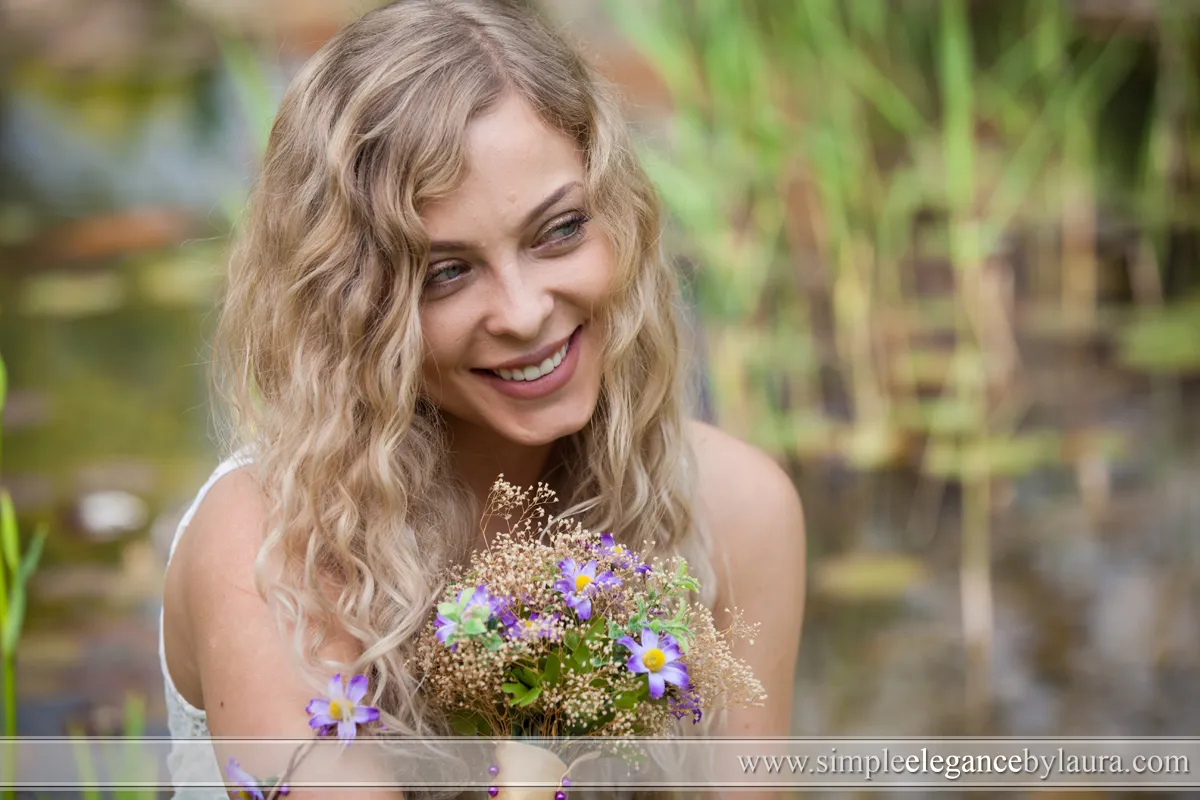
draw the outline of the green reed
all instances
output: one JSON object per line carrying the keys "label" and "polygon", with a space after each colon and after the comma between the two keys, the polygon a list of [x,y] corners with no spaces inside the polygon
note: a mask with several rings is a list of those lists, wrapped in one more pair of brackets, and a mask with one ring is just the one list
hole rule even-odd
{"label": "green reed", "polygon": [[[39,523],[23,554],[14,504],[8,490],[0,487],[0,590],[0,668],[4,707],[4,736],[10,738],[17,736],[16,650],[25,617],[27,601],[27,584],[36,569],[44,547],[47,531],[45,523]],[[0,442],[3,434],[2,418],[7,396],[7,371],[2,357],[0,357]],[[4,775],[16,776],[16,752],[10,740],[4,748]],[[15,797],[15,790],[5,789],[4,796]]]}
{"label": "green reed", "polygon": [[[991,632],[990,535],[995,483],[1067,458],[1062,432],[1021,427],[1031,392],[1017,340],[1022,327],[1069,340],[1093,335],[1106,320],[1099,301],[1098,206],[1108,202],[1128,211],[1151,258],[1161,248],[1164,220],[1146,213],[1167,194],[1162,169],[1143,164],[1143,186],[1127,186],[1109,167],[1100,114],[1135,62],[1136,42],[1119,34],[1100,40],[1083,35],[1064,3],[1035,0],[992,4],[986,30],[969,18],[966,0],[745,3],[734,0],[610,0],[613,17],[668,84],[673,99],[669,117],[647,137],[643,156],[672,217],[670,248],[693,262],[711,356],[712,386],[721,423],[774,453],[796,460],[835,457],[865,470],[909,462],[932,482],[955,481],[963,490],[961,578],[970,724],[983,724]],[[1147,351],[1162,355],[1154,334],[1183,342],[1194,324],[1159,314],[1124,335],[1132,362]],[[1025,239],[1036,256],[1033,296],[1017,303],[1014,256]],[[1153,285],[1159,269],[1141,265],[1142,282]]]}
{"label": "green reed", "polygon": [[[124,704],[122,737],[128,739],[115,778],[117,782],[145,783],[157,780],[157,765],[146,759],[143,753],[139,752],[136,740],[144,736],[145,698],[137,693],[127,693]],[[68,732],[72,739],[73,756],[79,780],[80,792],[84,800],[100,800],[104,796],[98,787],[100,782],[88,743],[83,739],[84,731],[77,726],[70,726]],[[157,795],[156,790],[123,788],[113,791],[114,800],[153,800]]]}

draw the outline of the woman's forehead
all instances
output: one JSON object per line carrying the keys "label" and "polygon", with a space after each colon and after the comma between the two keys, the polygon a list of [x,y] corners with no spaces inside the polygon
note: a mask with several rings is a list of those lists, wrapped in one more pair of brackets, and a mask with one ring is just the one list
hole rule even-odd
{"label": "woman's forehead", "polygon": [[566,186],[566,194],[581,193],[584,179],[583,159],[576,145],[571,139],[547,126],[526,102],[509,94],[504,100],[471,122],[466,132],[464,143],[466,169],[462,183],[447,196],[431,202],[423,209],[421,215],[431,239],[456,238],[490,228],[511,232],[523,228],[529,214]]}
{"label": "woman's forehead", "polygon": [[475,197],[520,205],[522,198],[539,200],[566,180],[583,180],[583,156],[574,141],[544,123],[527,102],[514,95],[506,95],[504,100],[471,121],[463,139],[463,155],[467,162],[462,182],[449,195],[430,204],[430,209]]}

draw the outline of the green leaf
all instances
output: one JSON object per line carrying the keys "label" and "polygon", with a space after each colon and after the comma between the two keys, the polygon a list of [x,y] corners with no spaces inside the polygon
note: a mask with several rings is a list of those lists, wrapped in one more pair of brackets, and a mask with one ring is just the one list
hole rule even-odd
{"label": "green leaf", "polygon": [[576,631],[572,630],[567,632],[564,636],[564,643],[569,650],[573,651],[577,649],[582,639],[580,635]]}
{"label": "green leaf", "polygon": [[34,537],[25,553],[19,569],[18,580],[23,584],[27,582],[36,570],[48,536],[48,530],[45,522],[40,522],[35,530]]}
{"label": "green leaf", "polygon": [[597,616],[595,620],[589,625],[584,634],[584,641],[594,641],[602,638],[604,634],[605,620],[604,618]]}
{"label": "green leaf", "polygon": [[437,609],[439,614],[448,617],[452,617],[456,618],[459,610],[458,603],[443,602],[438,604]]}
{"label": "green leaf", "polygon": [[591,671],[590,665],[591,655],[590,650],[584,645],[583,644],[568,657],[567,665],[576,672],[581,674],[586,673]]}
{"label": "green leaf", "polygon": [[453,715],[450,720],[451,727],[454,732],[461,736],[474,736],[478,735],[478,730],[476,722],[473,718],[467,716]]}
{"label": "green leaf", "polygon": [[15,509],[10,495],[7,490],[0,490],[0,546],[2,546],[4,563],[10,575],[17,575],[19,559],[19,541]]}
{"label": "green leaf", "polygon": [[558,682],[561,672],[562,665],[558,653],[551,653],[547,658],[544,666],[542,670],[542,681],[543,685],[552,687]]}
{"label": "green leaf", "polygon": [[501,685],[502,692],[517,695],[522,695],[529,690],[528,688],[522,684],[518,683],[507,682]]}
{"label": "green leaf", "polygon": [[541,683],[541,679],[537,672],[526,667],[518,667],[513,670],[515,675],[521,683],[530,688],[539,686]]}
{"label": "green leaf", "polygon": [[542,690],[540,686],[532,688],[528,691],[520,698],[516,698],[513,704],[519,707],[526,707],[530,705],[539,697]]}
{"label": "green leaf", "polygon": [[478,735],[489,735],[489,725],[486,719],[478,712],[464,709],[460,709],[452,713],[450,720],[452,729],[461,735],[473,736]]}
{"label": "green leaf", "polygon": [[637,706],[639,701],[638,694],[636,691],[626,691],[624,692],[618,692],[614,697],[613,703],[616,708],[626,710],[631,710]]}

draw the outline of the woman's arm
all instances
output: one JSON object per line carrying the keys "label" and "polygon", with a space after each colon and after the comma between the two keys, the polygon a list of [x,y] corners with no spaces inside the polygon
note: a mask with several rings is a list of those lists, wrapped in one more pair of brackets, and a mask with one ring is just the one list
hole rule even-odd
{"label": "woman's arm", "polygon": [[[796,667],[805,603],[805,533],[802,506],[790,478],[773,460],[754,448],[709,426],[700,426],[694,439],[700,462],[701,508],[714,534],[719,590],[714,616],[720,628],[729,623],[726,607],[740,611],[747,622],[760,624],[753,645],[746,640],[734,641],[733,654],[747,663],[762,683],[768,696],[762,708],[731,708],[726,711],[725,726],[714,734],[732,737],[781,737],[790,735]],[[730,796],[743,800],[753,800],[754,794],[739,792]]]}
{"label": "woman's arm", "polygon": [[[203,702],[212,737],[267,737],[311,739],[315,736],[308,723],[307,704],[316,694],[295,669],[291,642],[279,633],[273,615],[254,587],[254,564],[266,526],[265,501],[258,486],[245,470],[236,470],[220,480],[203,500],[177,550],[182,596],[186,605],[191,648],[201,679]],[[287,746],[273,759],[262,746],[240,754],[223,742],[213,741],[221,769],[233,755],[243,768],[259,778],[282,774],[293,747]],[[399,799],[403,794],[397,790],[370,792],[347,789],[342,791],[292,789],[291,797]],[[385,781],[382,771],[365,761],[353,744],[343,753],[349,779]],[[321,655],[339,663],[352,664],[359,651],[356,642],[348,636],[329,642]]]}

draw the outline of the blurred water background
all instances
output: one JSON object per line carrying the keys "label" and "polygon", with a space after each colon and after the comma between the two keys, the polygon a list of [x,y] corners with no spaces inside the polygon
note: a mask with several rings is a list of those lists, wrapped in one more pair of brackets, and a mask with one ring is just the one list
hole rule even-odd
{"label": "blurred water background", "polygon": [[[806,0],[792,3],[727,0],[546,0],[545,4],[627,94],[645,160],[672,214],[666,245],[688,274],[703,348],[708,406],[719,425],[772,451],[796,476],[808,517],[810,590],[797,686],[795,735],[1194,735],[1200,715],[1200,136],[1200,4],[1186,0]],[[363,0],[0,0],[0,350],[9,370],[0,481],[11,493],[23,532],[43,521],[49,531],[16,656],[19,732],[34,735],[127,730],[130,696],[149,733],[166,733],[155,633],[166,548],[182,509],[215,463],[205,380],[206,347],[229,239],[285,81],[338,26],[379,3]]]}

